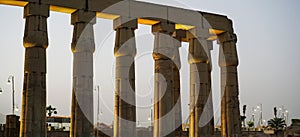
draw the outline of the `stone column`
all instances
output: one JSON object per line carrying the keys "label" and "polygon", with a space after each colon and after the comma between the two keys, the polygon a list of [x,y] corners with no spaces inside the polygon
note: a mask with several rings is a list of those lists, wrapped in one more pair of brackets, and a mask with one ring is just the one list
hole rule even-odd
{"label": "stone column", "polygon": [[96,23],[96,13],[82,10],[78,10],[71,14],[71,24],[74,25],[73,38],[71,47],[73,54],[73,78],[72,101],[71,118],[71,122],[70,137],[91,137],[94,135],[93,128],[93,121],[94,123],[93,116],[93,54],[95,50],[94,35],[93,25]]}
{"label": "stone column", "polygon": [[24,79],[22,101],[21,123],[20,132],[20,137],[46,137],[46,49],[48,46],[47,21],[48,16],[49,18],[49,5],[45,5],[38,2],[36,3],[29,3],[24,7],[25,29],[24,35],[23,42],[25,48]]}
{"label": "stone column", "polygon": [[212,109],[213,109],[210,103],[210,98],[209,69],[209,53],[207,40],[208,36],[208,30],[202,29],[193,29],[188,32],[189,46],[189,56],[188,56],[190,67],[190,124],[189,137],[207,137],[211,136],[210,126],[210,122],[213,117]]}
{"label": "stone column", "polygon": [[6,117],[5,132],[5,137],[19,137],[20,125],[19,118],[21,117],[14,115],[7,115]]}
{"label": "stone column", "polygon": [[174,105],[175,111],[175,126],[176,128],[175,133],[175,137],[181,137],[182,133],[182,118],[181,103],[181,99],[180,82],[180,72],[181,64],[180,59],[179,48],[181,47],[181,43],[182,39],[186,38],[186,31],[184,30],[176,30],[174,34],[174,38],[178,41],[175,41],[175,47],[177,47],[176,55],[178,55],[175,58],[176,62],[173,63],[173,67],[174,85],[174,101],[175,107]]}
{"label": "stone column", "polygon": [[179,62],[174,59],[179,59],[178,47],[175,46],[176,41],[179,42],[171,36],[175,30],[175,24],[164,21],[159,23],[152,26],[152,31],[155,36],[154,49],[153,53],[153,57],[155,61],[155,72],[154,95],[154,137],[175,137],[175,114],[176,110],[172,108],[174,108],[174,100],[175,96],[174,91],[174,74],[173,69],[174,63],[177,64]]}
{"label": "stone column", "polygon": [[135,29],[137,29],[137,19],[130,20],[130,19],[119,18],[114,21],[114,28],[116,32],[116,38],[114,50],[114,54],[116,58],[116,71],[115,96],[114,133],[114,137],[136,137],[136,109],[135,86],[135,64],[134,62],[136,54]]}
{"label": "stone column", "polygon": [[212,86],[211,73],[213,68],[212,67],[211,52],[213,49],[213,41],[207,41],[208,47],[208,58],[209,56],[208,61],[208,92],[209,96],[208,98],[206,107],[208,107],[208,114],[212,116],[211,117],[208,127],[209,125],[209,133],[212,137],[214,134],[215,127],[214,124],[214,114],[213,101]]}
{"label": "stone column", "polygon": [[225,32],[225,33],[218,35],[218,41],[220,45],[219,54],[219,65],[221,68],[221,129],[222,129],[221,133],[222,137],[240,137],[241,135],[241,125],[239,105],[238,78],[237,70],[238,62],[238,58],[237,54],[236,45],[237,39],[235,34],[229,32]]}

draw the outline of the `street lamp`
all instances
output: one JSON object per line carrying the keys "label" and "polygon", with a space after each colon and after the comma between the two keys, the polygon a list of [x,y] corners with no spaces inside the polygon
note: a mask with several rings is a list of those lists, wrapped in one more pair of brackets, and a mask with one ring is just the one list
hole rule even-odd
{"label": "street lamp", "polygon": [[260,117],[258,125],[261,126],[263,125],[263,112],[262,103],[257,106],[257,111],[258,109],[260,113]]}
{"label": "street lamp", "polygon": [[279,110],[280,119],[281,118],[285,120],[285,124],[288,124],[288,113],[289,113],[287,109],[283,106],[279,107],[280,112]]}
{"label": "street lamp", "polygon": [[284,117],[283,115],[285,122],[285,124],[288,125],[288,110],[285,109],[284,114],[283,113]]}
{"label": "street lamp", "polygon": [[11,74],[8,78],[8,84],[11,84],[12,86],[12,112],[13,116],[15,113],[14,110],[15,112],[15,108],[14,95],[15,91],[14,86],[15,82],[14,84],[14,76],[12,75]]}
{"label": "street lamp", "polygon": [[[95,128],[97,128],[96,137],[99,137],[99,131],[98,131],[100,128],[100,121],[99,123],[100,119],[99,109],[100,110],[99,108],[101,107],[99,107],[100,93],[99,94],[100,90],[100,86],[98,85],[97,84],[96,88],[98,96],[97,101],[97,124],[96,122],[97,127]],[[101,113],[102,115],[102,110]]]}

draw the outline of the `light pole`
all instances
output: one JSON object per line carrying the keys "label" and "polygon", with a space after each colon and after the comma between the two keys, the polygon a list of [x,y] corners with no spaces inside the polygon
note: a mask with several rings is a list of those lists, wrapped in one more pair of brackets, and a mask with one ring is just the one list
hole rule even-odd
{"label": "light pole", "polygon": [[100,90],[100,86],[98,84],[97,86],[97,92],[98,96],[97,105],[97,126],[99,123],[98,124],[100,117],[99,111],[100,111],[99,103],[100,97],[100,92],[99,94]]}
{"label": "light pole", "polygon": [[285,118],[286,125],[288,125],[288,121],[289,123],[288,118],[288,110],[285,111],[285,116],[286,120]]}
{"label": "light pole", "polygon": [[96,121],[98,122],[96,122],[97,128],[96,126],[97,131],[96,132],[96,137],[99,137],[99,131],[97,130],[100,130],[100,125],[99,120],[100,122],[99,118],[100,120],[99,107],[99,102],[100,98],[99,100],[100,96],[100,93],[99,95],[100,90],[100,86],[98,85],[97,84],[96,88],[98,96],[97,103],[97,117]]}
{"label": "light pole", "polygon": [[257,107],[257,109],[260,113],[260,117],[258,125],[261,126],[263,125],[263,113],[262,104],[259,104]]}
{"label": "light pole", "polygon": [[11,82],[12,88],[12,113],[14,116],[15,112],[14,113],[15,109],[14,95],[15,91],[14,86],[14,76],[12,75],[11,74],[8,78],[8,83],[10,84]]}
{"label": "light pole", "polygon": [[153,112],[152,108],[152,104],[153,100],[151,97],[151,102],[150,113],[148,119],[148,120],[150,123],[150,127],[152,127],[153,126],[152,121],[152,112],[153,114],[152,110]]}

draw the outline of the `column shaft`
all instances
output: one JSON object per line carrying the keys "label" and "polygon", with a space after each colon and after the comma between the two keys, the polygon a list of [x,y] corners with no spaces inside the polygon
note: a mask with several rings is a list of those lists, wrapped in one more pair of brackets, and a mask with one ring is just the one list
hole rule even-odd
{"label": "column shaft", "polygon": [[236,35],[228,32],[226,32],[218,36],[220,45],[219,60],[219,64],[221,68],[221,95],[222,99],[221,104],[221,117],[222,137],[240,137],[241,135],[241,125],[240,116],[238,92],[238,75],[237,73],[238,59],[236,47]]}
{"label": "column shaft", "polygon": [[209,123],[208,122],[209,126],[209,133],[212,137],[214,134],[214,128],[215,130],[214,123],[214,114],[213,101],[212,86],[211,73],[213,68],[212,68],[211,51],[212,49],[213,51],[213,42],[211,41],[207,41],[208,43],[208,58],[209,56],[208,63],[208,92],[209,96],[208,99],[207,104],[206,106],[208,107],[209,115],[211,115],[211,119]]}
{"label": "column shaft", "polygon": [[175,125],[176,129],[175,132],[175,137],[181,137],[182,135],[182,117],[181,102],[180,79],[180,71],[181,65],[180,58],[179,49],[181,46],[181,42],[183,38],[186,38],[186,31],[184,30],[176,30],[174,34],[174,38],[178,41],[175,41],[175,47],[177,47],[175,53],[176,51],[175,63],[173,63],[173,67],[174,85],[174,94],[175,120]]}
{"label": "column shaft", "polygon": [[94,134],[93,121],[94,123],[93,112],[93,53],[95,49],[94,37],[93,24],[95,24],[95,18],[96,14],[93,12],[89,12],[81,10],[78,10],[71,14],[71,22],[74,26],[73,39],[72,43],[73,61],[73,86],[72,93],[71,126],[70,137],[92,137]]}
{"label": "column shaft", "polygon": [[208,62],[209,64],[209,53],[206,39],[196,38],[191,38],[190,41],[189,53],[190,73],[190,100],[191,98],[190,105],[190,132],[189,130],[190,137],[207,137],[212,135],[210,122],[213,117],[213,110],[210,97],[210,88],[209,79],[210,79]]}
{"label": "column shaft", "polygon": [[137,20],[133,20],[121,25],[116,29],[116,39],[115,43],[114,54],[116,58],[116,77],[115,100],[115,121],[114,137],[136,137],[136,110],[135,87],[135,65],[134,61],[136,53],[135,33],[134,32],[137,27]]}
{"label": "column shaft", "polygon": [[175,59],[178,53],[178,48],[174,42],[178,41],[171,36],[175,30],[175,25],[170,23],[162,22],[152,26],[152,30],[155,37],[153,57],[155,61],[155,71],[154,104],[154,121],[155,119],[154,126],[154,137],[174,137],[176,128],[175,123],[175,115],[176,109],[173,109],[175,104],[174,103],[175,96],[174,91],[174,75],[173,68],[176,63]]}
{"label": "column shaft", "polygon": [[181,101],[180,84],[180,74],[179,69],[174,63],[173,68],[174,84],[174,96],[175,118],[175,126],[176,128],[175,133],[175,137],[179,137],[181,136],[182,128],[182,122],[181,105]]}
{"label": "column shaft", "polygon": [[49,15],[49,5],[45,5],[38,3],[28,3],[24,8],[24,17],[26,20],[25,25],[25,29],[23,42],[25,49],[24,78],[24,82],[22,100],[22,109],[21,118],[20,133],[20,137],[46,137],[46,49],[48,46],[47,23],[47,18]]}
{"label": "column shaft", "polygon": [[20,125],[19,118],[21,117],[14,115],[7,115],[6,118],[5,130],[4,135],[6,137],[19,137]]}

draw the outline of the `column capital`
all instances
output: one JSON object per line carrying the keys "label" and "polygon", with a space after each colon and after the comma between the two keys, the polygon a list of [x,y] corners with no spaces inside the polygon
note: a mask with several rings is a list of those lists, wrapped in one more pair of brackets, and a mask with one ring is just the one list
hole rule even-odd
{"label": "column capital", "polygon": [[118,18],[113,20],[113,29],[115,30],[120,28],[124,28],[137,29],[138,27],[138,22],[136,18],[120,17]]}
{"label": "column capital", "polygon": [[218,36],[218,41],[220,45],[219,54],[219,66],[221,67],[238,66],[239,62],[238,60],[238,56],[236,47],[236,43],[237,39],[235,34],[233,33],[226,32],[219,35]]}
{"label": "column capital", "polygon": [[96,12],[81,10],[77,10],[71,14],[71,24],[73,25],[77,23],[84,23],[95,24],[96,22]]}
{"label": "column capital", "polygon": [[209,29],[203,28],[193,28],[187,31],[187,39],[194,39],[194,38],[198,39],[202,39],[207,40],[205,39],[209,38],[210,34],[209,33]]}
{"label": "column capital", "polygon": [[199,41],[199,39],[190,39],[189,44],[189,51],[188,60],[189,64],[200,63],[204,63],[208,64],[209,58],[209,51],[207,46],[207,42],[208,41],[204,40]]}
{"label": "column capital", "polygon": [[47,18],[48,16],[49,18],[49,8],[50,6],[46,4],[34,3],[29,2],[24,8],[24,11],[23,18],[25,18],[29,16],[42,16]]}
{"label": "column capital", "polygon": [[162,21],[156,24],[152,25],[152,33],[159,32],[159,33],[163,33],[171,35],[174,33],[175,29],[175,23],[173,23],[166,21]]}
{"label": "column capital", "polygon": [[25,23],[25,27],[23,41],[23,45],[25,48],[40,47],[45,49],[48,47],[48,43],[47,24],[47,19],[49,16],[49,5],[45,4],[35,3],[29,2],[24,8],[24,18],[26,19]]}
{"label": "column capital", "polygon": [[237,38],[236,34],[229,32],[225,32],[223,33],[218,35],[218,43],[233,42],[237,43],[235,42],[237,42]]}
{"label": "column capital", "polygon": [[187,31],[186,30],[178,29],[180,30],[175,30],[174,34],[173,32],[173,37],[179,41],[182,42],[180,41],[185,41],[183,40],[187,38]]}
{"label": "column capital", "polygon": [[94,30],[93,26],[96,22],[96,12],[87,11],[83,10],[78,10],[74,12],[73,12],[71,16],[71,24],[74,25],[73,38],[72,42],[71,47],[73,53],[84,52],[88,52],[93,53],[95,50],[94,34]]}

